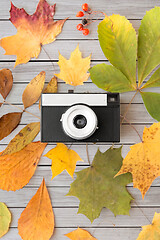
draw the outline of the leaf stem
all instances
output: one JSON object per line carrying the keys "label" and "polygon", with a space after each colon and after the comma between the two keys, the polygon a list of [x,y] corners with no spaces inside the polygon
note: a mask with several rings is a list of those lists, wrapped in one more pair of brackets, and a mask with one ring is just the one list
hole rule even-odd
{"label": "leaf stem", "polygon": [[121,115],[120,115],[123,119],[124,120],[128,123],[129,123],[129,124],[135,131],[139,137],[142,143],[142,139],[138,131],[137,130],[125,116]]}
{"label": "leaf stem", "polygon": [[53,63],[51,58],[48,53],[45,49],[43,45],[41,45],[42,48],[45,53],[50,61],[50,63],[51,63],[53,67],[53,71],[55,72],[55,67]]}
{"label": "leaf stem", "polygon": [[132,98],[129,103],[123,116],[123,118],[121,122],[121,126],[122,124],[123,123],[128,112],[129,108],[135,97],[139,91],[140,90],[137,90]]}
{"label": "leaf stem", "polygon": [[5,103],[11,106],[15,107],[23,112],[25,112],[39,119],[41,118],[36,115],[26,110],[19,107],[8,102],[4,100],[4,104]]}
{"label": "leaf stem", "polygon": [[89,157],[88,144],[87,142],[86,146],[86,150],[88,162],[91,167],[91,163]]}

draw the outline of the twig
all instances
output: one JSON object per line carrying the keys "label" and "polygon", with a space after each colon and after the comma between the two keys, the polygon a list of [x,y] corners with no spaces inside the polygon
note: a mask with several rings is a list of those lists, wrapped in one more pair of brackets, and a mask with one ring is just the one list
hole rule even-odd
{"label": "twig", "polygon": [[91,167],[91,163],[89,157],[88,144],[86,144],[86,150],[88,162]]}
{"label": "twig", "polygon": [[129,103],[123,116],[123,118],[121,122],[121,126],[122,124],[123,123],[126,116],[128,112],[129,108],[135,97],[139,91],[137,90],[136,92]]}
{"label": "twig", "polygon": [[55,67],[53,63],[51,58],[48,53],[45,49],[43,45],[41,46],[45,53],[49,59],[51,64],[52,64],[53,68],[54,73],[55,71]]}
{"label": "twig", "polygon": [[139,133],[135,127],[131,124],[127,118],[121,115],[120,115],[128,124],[129,122],[129,124],[135,131],[139,137],[142,143],[142,139]]}
{"label": "twig", "polygon": [[41,118],[36,115],[26,110],[19,107],[8,102],[4,100],[4,104],[5,103],[18,109],[22,111],[23,112],[25,112],[39,119]]}
{"label": "twig", "polygon": [[138,205],[135,200],[134,201],[136,205],[142,213],[146,219],[147,219],[150,224],[152,224],[150,220],[140,207]]}

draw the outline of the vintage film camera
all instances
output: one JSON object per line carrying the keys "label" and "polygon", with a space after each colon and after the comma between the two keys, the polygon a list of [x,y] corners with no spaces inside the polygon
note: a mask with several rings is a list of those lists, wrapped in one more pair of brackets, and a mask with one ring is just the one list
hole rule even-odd
{"label": "vintage film camera", "polygon": [[41,99],[41,141],[44,142],[93,142],[93,143],[100,142],[120,142],[120,102],[118,93],[79,93],[69,93],[65,94],[61,93],[43,93]]}

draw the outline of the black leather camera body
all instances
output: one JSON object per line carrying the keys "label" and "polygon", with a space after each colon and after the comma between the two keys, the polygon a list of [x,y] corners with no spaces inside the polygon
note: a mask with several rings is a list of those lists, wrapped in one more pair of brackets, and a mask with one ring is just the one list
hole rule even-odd
{"label": "black leather camera body", "polygon": [[44,142],[93,142],[93,143],[100,142],[120,142],[120,101],[118,93],[52,93],[43,93],[41,99],[41,141]]}

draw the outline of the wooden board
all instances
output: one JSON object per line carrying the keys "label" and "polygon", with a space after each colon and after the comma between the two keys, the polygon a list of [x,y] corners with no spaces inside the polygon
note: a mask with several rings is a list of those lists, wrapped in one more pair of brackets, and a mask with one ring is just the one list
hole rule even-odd
{"label": "wooden board", "polygon": [[[150,223],[155,212],[160,212],[160,178],[157,178],[143,200],[139,191],[133,188],[133,184],[128,184],[128,190],[136,200],[131,202],[132,207],[130,211],[130,216],[119,216],[115,218],[109,210],[103,209],[100,217],[91,224],[87,218],[81,214],[77,214],[79,202],[78,198],[65,196],[69,190],[72,179],[65,171],[51,182],[51,160],[42,156],[35,173],[29,184],[21,190],[14,192],[8,192],[0,190],[0,201],[5,202],[10,209],[13,217],[10,230],[3,238],[5,240],[17,240],[21,239],[18,234],[17,225],[19,216],[35,193],[40,185],[44,176],[52,200],[52,204],[55,215],[56,227],[54,236],[50,239],[59,240],[67,240],[64,234],[74,230],[79,226],[87,230],[99,240],[136,240],[140,231],[142,225],[146,225]],[[72,50],[79,44],[84,57],[92,53],[92,61],[91,66],[102,63],[110,64],[103,54],[98,41],[97,28],[100,20],[90,26],[90,35],[86,37],[76,30],[76,26],[80,21],[75,16],[80,9],[81,2],[78,0],[57,0],[57,9],[55,19],[62,19],[69,16],[70,17],[64,26],[63,31],[54,43],[43,46],[49,55],[50,60],[43,49],[38,59],[32,59],[29,63],[14,67],[16,57],[3,55],[5,50],[0,49],[0,69],[4,68],[8,68],[12,70],[14,78],[13,89],[6,100],[14,106],[6,104],[0,108],[0,117],[8,112],[19,111],[23,108],[22,101],[22,93],[29,82],[41,71],[46,71],[46,83],[50,81],[54,74],[59,72],[59,68],[57,64],[58,58],[58,49],[68,59]],[[95,1],[88,0],[88,2],[94,10],[100,10],[105,12],[109,15],[114,13],[124,15],[130,20],[137,32],[145,12],[156,6],[160,6],[159,0],[93,0]],[[131,105],[127,117],[134,127],[130,127],[129,123],[124,122],[121,128],[121,142],[114,145],[119,148],[123,143],[122,156],[125,157],[128,152],[131,145],[140,141],[138,136],[133,128],[136,128],[141,135],[145,126],[149,127],[154,121],[147,112],[141,98],[140,94],[138,94]],[[9,20],[10,0],[1,0],[0,17],[0,38],[16,34],[16,30]],[[67,86],[63,81],[58,80],[58,91],[62,93],[72,89],[76,92],[104,92],[94,85],[90,80],[82,86],[76,87]],[[3,151],[14,136],[28,123],[39,121],[39,119],[27,113],[24,113],[20,124],[16,130],[0,142],[0,151]],[[71,148],[76,151],[85,162],[77,162],[76,172],[89,166],[87,159],[85,143],[81,144],[76,143]],[[19,7],[24,7],[30,15],[35,11],[38,0],[31,1],[13,0],[14,4]],[[89,158],[92,161],[98,148],[103,152],[113,144],[98,143],[100,144],[89,144]],[[133,92],[121,94],[121,114],[123,115],[127,106],[134,94]],[[27,110],[40,117],[38,102]],[[55,144],[49,144],[46,148],[43,155],[55,146]],[[160,89],[152,89],[153,92],[160,92]],[[39,140],[41,135],[38,135],[35,140]],[[52,5],[55,1],[49,0]],[[51,58],[54,68],[50,62]]]}

